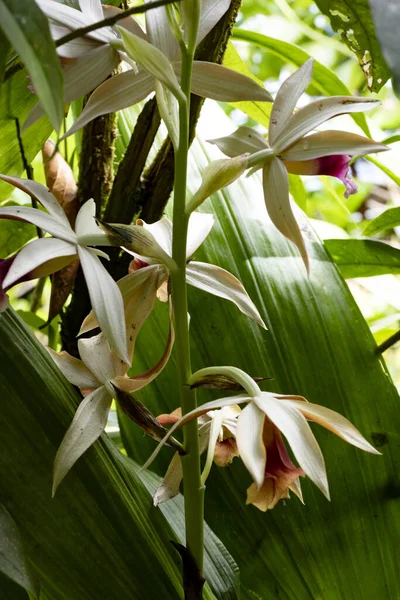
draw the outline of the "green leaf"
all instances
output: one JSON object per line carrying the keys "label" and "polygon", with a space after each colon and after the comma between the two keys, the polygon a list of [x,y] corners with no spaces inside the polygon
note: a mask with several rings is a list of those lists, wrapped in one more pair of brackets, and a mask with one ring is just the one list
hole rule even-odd
{"label": "green leaf", "polygon": [[289,174],[289,187],[290,193],[298,206],[305,212],[307,208],[307,192],[302,180],[299,175]]}
{"label": "green leaf", "polygon": [[[307,61],[311,56],[301,48],[293,44],[279,40],[257,33],[235,28],[233,31],[233,38],[255,44],[262,48],[275,54],[286,61],[295,64],[298,68]],[[315,60],[314,65],[312,83],[319,92],[327,96],[338,95],[352,96],[351,92],[335,73],[321,63]],[[371,137],[368,125],[364,114],[354,114],[350,115],[367,136]]]}
{"label": "green leaf", "polygon": [[[321,12],[329,18],[333,29],[340,35],[342,40],[356,55],[365,77],[366,77],[369,90],[373,92],[378,92],[390,77],[390,72],[383,56],[379,42],[377,38],[368,0],[327,0],[314,0]],[[385,11],[388,3],[384,0]]]}
{"label": "green leaf", "polygon": [[400,225],[400,207],[388,209],[380,215],[368,223],[363,232],[364,236],[371,236],[383,231],[392,229]]}
{"label": "green leaf", "polygon": [[[30,110],[37,101],[37,97],[28,90],[27,71],[19,71],[19,72],[6,82],[0,86],[0,173],[17,176],[21,175],[24,169],[19,142],[17,136],[16,119],[21,127]],[[50,135],[52,128],[47,119],[43,117],[21,135],[21,139],[26,159],[28,163],[32,161]],[[0,202],[8,198],[11,190],[10,185],[0,181]]]}
{"label": "green leaf", "polygon": [[0,503],[0,572],[7,576],[13,581],[28,591],[36,597],[38,596],[39,586],[37,579],[32,572],[32,568],[27,559],[25,553],[19,531],[11,515],[4,506]]}
{"label": "green leaf", "polygon": [[30,240],[37,235],[35,227],[17,220],[3,219],[0,222],[0,258],[4,258],[17,251]]}
{"label": "green leaf", "polygon": [[55,45],[51,37],[47,18],[43,14],[34,1],[24,2],[20,0],[0,0],[0,19],[1,27],[11,43],[20,55],[31,76],[33,85],[50,120],[57,133],[60,129],[63,117],[64,96],[63,91],[63,75],[59,59],[57,55]]}
{"label": "green leaf", "polygon": [[391,273],[394,274],[400,274],[400,250],[382,242],[372,240],[334,239],[329,239],[324,242],[325,247],[328,251],[339,268],[343,278],[368,277]]}
{"label": "green leaf", "polygon": [[[317,425],[313,427],[326,460],[332,499],[330,504],[308,480],[302,482],[305,506],[294,497],[265,514],[245,504],[250,477],[238,458],[225,470],[214,466],[207,481],[206,500],[206,519],[240,567],[242,600],[281,598],[287,600],[353,600],[397,597],[398,571],[395,560],[400,532],[400,508],[395,500],[400,492],[397,479],[400,466],[398,394],[376,349],[373,337],[338,270],[307,223],[302,222],[310,255],[310,274],[308,278],[297,251],[267,220],[263,203],[261,181],[254,177],[236,182],[204,204],[204,211],[216,213],[216,225],[195,258],[214,263],[229,270],[241,280],[267,323],[268,331],[264,331],[245,317],[231,304],[196,290],[190,290],[189,305],[193,369],[220,364],[238,366],[253,376],[275,377],[263,387],[280,393],[304,395],[310,402],[324,405],[343,414],[382,452],[382,457],[366,455]],[[172,360],[151,388],[144,388],[137,396],[156,414],[169,412],[178,406],[175,366]],[[162,351],[162,333],[167,327],[165,310],[158,306],[138,341],[135,352],[135,370],[153,364]],[[154,448],[154,442],[145,443],[124,420],[123,437],[127,449],[142,465]],[[188,180],[193,187],[209,159],[199,146],[194,143]],[[157,459],[157,471],[162,475],[172,455],[166,449]],[[204,390],[197,393],[200,404],[211,398],[210,394]]]}
{"label": "green leaf", "polygon": [[5,36],[0,30],[0,85],[3,81],[3,79],[6,66],[7,58],[8,53],[11,47],[9,41]]}

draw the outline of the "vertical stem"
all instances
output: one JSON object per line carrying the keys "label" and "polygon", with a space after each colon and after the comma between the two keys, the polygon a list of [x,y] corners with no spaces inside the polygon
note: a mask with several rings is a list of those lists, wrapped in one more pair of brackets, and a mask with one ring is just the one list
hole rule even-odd
{"label": "vertical stem", "polygon": [[[187,384],[191,372],[186,276],[186,246],[188,223],[188,217],[185,213],[187,169],[189,142],[189,127],[190,91],[193,54],[183,50],[182,55],[182,72],[181,87],[187,101],[180,101],[179,112],[180,117],[179,146],[175,155],[175,172],[173,218],[173,257],[178,268],[170,274],[176,338],[175,344],[182,411],[184,415],[196,407],[196,396],[194,390],[190,390]],[[201,483],[200,458],[197,421],[193,420],[184,427],[184,444],[187,454],[182,460],[184,489],[186,536],[186,545],[201,574],[203,567],[203,535],[204,489]]]}

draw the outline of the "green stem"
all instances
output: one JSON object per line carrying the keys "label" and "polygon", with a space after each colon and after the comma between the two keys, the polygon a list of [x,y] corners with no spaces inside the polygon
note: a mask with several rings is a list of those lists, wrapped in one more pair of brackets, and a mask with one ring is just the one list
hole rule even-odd
{"label": "green stem", "polygon": [[[174,202],[173,211],[173,247],[172,255],[177,267],[170,274],[176,339],[175,346],[182,412],[184,415],[197,407],[195,391],[186,386],[191,374],[186,276],[186,252],[188,217],[185,212],[188,153],[189,147],[189,126],[190,92],[193,54],[183,51],[182,56],[182,64],[181,87],[186,99],[179,102],[179,144],[175,156]],[[182,458],[185,508],[186,540],[186,547],[196,564],[201,575],[203,567],[204,487],[201,483],[200,458],[197,421],[193,420],[184,427],[184,445],[187,455]]]}

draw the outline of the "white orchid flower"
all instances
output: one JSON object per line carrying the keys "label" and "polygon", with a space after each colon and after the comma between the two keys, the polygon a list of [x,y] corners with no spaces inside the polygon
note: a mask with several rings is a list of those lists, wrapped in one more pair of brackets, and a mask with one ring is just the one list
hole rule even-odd
{"label": "white orchid flower", "polygon": [[[198,421],[198,427],[200,454],[203,454],[207,449],[207,456],[202,475],[202,484],[204,485],[214,461],[217,466],[224,467],[228,466],[239,453],[235,439],[237,419],[242,409],[237,405],[223,407],[218,410],[210,411],[202,415]],[[181,461],[178,451],[172,459],[162,482],[153,497],[153,502],[156,506],[173,498],[178,495],[183,476]],[[163,414],[156,418],[161,425],[177,423],[181,418],[181,410],[180,408],[169,414]]]}
{"label": "white orchid flower", "polygon": [[[146,38],[132,31],[120,29],[124,42],[124,48],[127,53],[142,68],[137,72],[131,70],[117,75],[106,81],[94,91],[78,119],[66,134],[68,136],[75,132],[98,116],[124,109],[145,99],[151,92],[155,91],[160,112],[173,142],[177,142],[177,100],[170,88],[173,87],[175,94],[179,94],[179,86],[177,77],[180,73],[180,57],[179,46],[172,33],[165,6],[146,11]],[[253,80],[235,71],[217,64],[204,61],[193,61],[192,93],[220,101],[272,101],[270,94]],[[201,41],[226,12],[230,4],[230,0],[203,0],[197,44]]]}
{"label": "white orchid flower", "polygon": [[272,221],[281,233],[297,245],[308,269],[308,260],[303,238],[292,211],[289,198],[288,172],[303,175],[331,175],[339,178],[346,186],[345,196],[355,193],[358,188],[351,179],[349,161],[353,156],[388,150],[387,146],[356,134],[340,131],[323,131],[306,135],[330,118],[343,114],[366,111],[379,105],[380,101],[370,98],[336,96],[319,99],[293,113],[295,106],[312,79],[313,59],[309,60],[285,81],[278,92],[271,111],[268,135],[268,141],[259,133],[248,127],[242,127],[229,136],[209,141],[218,146],[223,153],[230,157],[250,153],[247,164],[255,166],[251,172],[263,168],[263,185],[266,207]]}
{"label": "white orchid flower", "polygon": [[[82,360],[73,357],[64,351],[59,353],[48,349],[51,356],[70,383],[80,388],[84,398],[79,406],[71,424],[65,435],[55,458],[53,480],[53,495],[64,477],[78,459],[98,438],[105,428],[111,403],[114,398],[118,401],[120,397],[119,392],[129,394],[141,389],[155,379],[165,366],[169,359],[174,340],[174,333],[171,325],[166,346],[160,361],[150,369],[133,377],[128,377],[127,372],[130,367],[125,363],[111,350],[106,336],[102,333],[91,338],[78,340],[78,348]],[[130,363],[132,359],[134,343],[147,315],[145,311],[135,313],[135,320],[130,323]],[[136,407],[132,397],[132,413]]]}
{"label": "white orchid flower", "polygon": [[[171,435],[189,421],[215,410],[246,403],[245,407],[237,417],[235,437],[239,454],[255,483],[248,489],[248,503],[252,503],[262,510],[273,508],[280,498],[288,497],[289,490],[293,491],[302,499],[299,476],[308,476],[329,500],[329,492],[325,464],[322,453],[307,421],[313,421],[328,429],[349,443],[367,452],[380,454],[358,431],[350,422],[338,413],[328,408],[307,402],[304,397],[263,392],[253,382],[251,391],[253,395],[243,394],[206,403],[185,415],[174,424],[143,467],[147,468]],[[280,432],[285,436],[300,467],[296,468],[291,461],[281,438]]]}
{"label": "white orchid flower", "polygon": [[[164,216],[159,222],[148,224],[141,220],[137,221],[157,244],[160,250],[151,257],[139,254],[127,248],[130,227],[107,224],[102,224],[109,236],[110,243],[114,245],[120,245],[134,257],[130,268],[132,272],[118,282],[126,307],[138,294],[134,282],[144,280],[151,282],[160,300],[165,302],[168,298],[167,282],[169,276],[168,259],[172,262],[172,222]],[[266,327],[257,309],[249,297],[240,281],[229,272],[215,265],[190,260],[208,235],[214,223],[214,216],[210,214],[193,212],[189,219],[186,253],[187,263],[186,272],[187,284],[232,302],[246,315],[264,328]],[[81,332],[89,330],[96,326],[94,320],[84,322]],[[142,227],[133,226],[131,230],[136,232]]]}
{"label": "white orchid flower", "polygon": [[2,282],[3,308],[7,308],[3,292],[22,280],[44,276],[57,271],[79,258],[86,281],[92,306],[102,330],[107,337],[112,347],[123,360],[130,364],[126,338],[123,300],[119,288],[97,257],[109,258],[106,253],[88,246],[96,245],[105,246],[111,245],[108,238],[95,222],[95,204],[92,199],[83,204],[76,218],[75,231],[71,226],[59,203],[46,187],[34,181],[1,175],[1,179],[26,192],[43,206],[48,212],[24,206],[14,206],[0,207],[0,218],[11,218],[31,223],[54,236],[37,239],[25,246],[15,255],[2,264],[3,278]]}

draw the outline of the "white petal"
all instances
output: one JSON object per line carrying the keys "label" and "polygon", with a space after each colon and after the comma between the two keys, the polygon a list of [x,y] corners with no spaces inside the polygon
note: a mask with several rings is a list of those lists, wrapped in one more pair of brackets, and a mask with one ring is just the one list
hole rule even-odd
{"label": "white petal", "polygon": [[83,362],[99,381],[103,384],[110,380],[114,377],[115,373],[114,365],[112,357],[112,353],[107,339],[104,333],[101,333],[90,338],[80,339],[78,341],[78,348],[80,356]]}
{"label": "white petal", "polygon": [[[252,79],[238,72],[218,64],[205,61],[194,61],[191,88],[192,93],[197,95],[215,100],[228,102],[245,101],[272,102],[272,98],[269,92]],[[177,73],[180,73],[181,63],[175,63],[174,68]]]}
{"label": "white petal", "polygon": [[97,379],[87,367],[82,360],[77,359],[66,352],[56,352],[49,348],[46,348],[52,358],[69,382],[77,387],[91,389],[95,389],[101,386],[101,382]]}
{"label": "white petal", "polygon": [[143,71],[136,74],[132,71],[128,71],[110,78],[97,88],[90,97],[84,109],[79,117],[65,135],[68,136],[77,131],[95,118],[99,116],[124,109],[133,105],[147,97],[154,89],[154,80],[152,76]]}
{"label": "white petal", "polygon": [[251,475],[258,488],[262,486],[265,476],[265,469],[267,458],[267,454],[263,439],[263,430],[265,418],[265,414],[255,403],[251,402],[243,409],[238,418],[236,432],[236,440],[239,453],[241,459]]}
{"label": "white petal", "polygon": [[303,65],[284,81],[278,92],[271,111],[268,135],[270,144],[273,145],[285,127],[293,112],[300,97],[304,93],[312,78],[314,59],[310,58]]}
{"label": "white petal", "polygon": [[[78,243],[82,245],[95,245],[108,246],[113,244],[108,238],[104,230],[101,229],[96,223],[95,217],[96,213],[96,206],[94,200],[90,199],[85,202],[81,207],[77,215],[75,226],[75,231],[78,239]],[[103,252],[96,249],[95,251],[97,255],[109,259],[108,255]]]}
{"label": "white petal", "polygon": [[263,136],[250,127],[242,126],[230,135],[221,138],[206,140],[210,143],[217,145],[220,150],[226,155],[232,158],[239,155],[247,153],[252,154],[259,151],[264,150],[269,148],[268,144]]}
{"label": "white petal", "polygon": [[227,11],[231,3],[231,0],[202,0],[201,13],[198,33],[197,38],[197,45],[201,42],[204,37],[208,34]]}
{"label": "white petal", "polygon": [[166,473],[162,482],[156,491],[153,497],[153,504],[156,506],[173,498],[178,495],[181,482],[183,477],[181,460],[179,455],[176,451],[169,465]]}
{"label": "white petal", "polygon": [[47,187],[29,179],[25,179],[3,175],[0,175],[0,178],[27,193],[42,205],[53,217],[59,221],[59,224],[64,226],[68,231],[74,233],[71,227],[64,211],[57,200]]}
{"label": "white petal", "polygon": [[[73,8],[52,0],[36,0],[36,2],[47,17],[67,27],[72,30],[87,26],[93,23],[97,20],[87,14]],[[108,42],[116,37],[113,33],[110,27],[103,27],[86,35],[103,42]]]}
{"label": "white petal", "polygon": [[194,261],[187,264],[187,283],[197,288],[210,293],[214,295],[228,300],[234,303],[238,307],[240,311],[266,329],[266,326],[257,310],[240,281],[229,272],[215,265]]}
{"label": "white petal", "polygon": [[104,19],[102,7],[100,0],[79,0],[79,5],[81,10],[86,16],[90,17],[93,22],[100,21]]}
{"label": "white petal", "polygon": [[[12,285],[24,276],[34,271],[32,278],[46,275],[54,272],[62,268],[71,262],[77,253],[76,246],[68,242],[54,238],[41,238],[35,240],[24,246],[16,256],[3,282],[3,288],[6,289]],[[35,271],[43,265],[40,274]]]}
{"label": "white petal", "polygon": [[273,147],[274,151],[279,154],[291,146],[301,138],[324,122],[334,117],[342,114],[360,112],[366,111],[378,106],[380,101],[370,98],[366,98],[339,96],[332,96],[334,97],[323,98],[309,104],[297,112],[289,119],[281,132],[279,137]]}
{"label": "white petal", "polygon": [[[145,17],[146,21],[146,30],[148,38],[148,41],[165,54],[170,60],[174,60],[179,55],[179,46],[171,31],[165,6],[163,6],[146,11]],[[151,2],[153,0],[145,0],[145,3]]]}
{"label": "white petal", "polygon": [[204,241],[210,232],[214,224],[214,215],[206,213],[194,212],[189,217],[187,241],[186,252],[186,257],[190,259],[196,251]]}
{"label": "white petal", "polygon": [[297,161],[310,160],[326,156],[344,154],[353,156],[384,151],[388,150],[388,147],[368,138],[353,133],[334,130],[328,130],[315,133],[301,139],[281,155],[284,160],[291,161]]}
{"label": "white petal", "polygon": [[212,410],[235,404],[252,401],[250,397],[243,394],[240,395],[216,400],[204,404],[189,412],[171,427],[166,435],[156,448],[152,454],[141,469],[145,469],[149,467],[169,438],[174,432],[188,422]]}
{"label": "white petal", "polygon": [[157,104],[160,115],[166,127],[172,142],[175,149],[177,149],[179,144],[179,106],[176,98],[163,84],[156,80],[154,81]]}
{"label": "white petal", "polygon": [[112,399],[103,385],[85,398],[80,404],[71,424],[64,437],[55,457],[53,475],[53,497],[62,480],[74,464],[84,453],[99,437],[104,430],[107,423],[108,415]]}
{"label": "white petal", "polygon": [[84,247],[78,246],[78,253],[88,289],[93,310],[96,315],[99,325],[109,341],[111,348],[115,350],[119,357],[124,360],[127,364],[130,364],[127,348],[126,339],[125,323],[123,302],[121,293],[117,285],[96,256],[91,250]]}
{"label": "white petal", "polygon": [[224,415],[223,414],[222,409],[213,412],[209,433],[208,447],[206,460],[203,471],[201,475],[201,481],[202,485],[204,485],[211,469],[214,458],[215,447],[221,432],[221,429]]}
{"label": "white petal", "polygon": [[261,397],[253,400],[257,405],[283,434],[286,438],[300,466],[308,476],[322,492],[329,500],[329,492],[324,459],[322,453],[314,436],[305,418],[297,408],[290,406],[286,401],[274,399],[273,394],[264,392]]}
{"label": "white petal", "polygon": [[298,409],[306,418],[316,422],[337,435],[349,443],[367,452],[379,455],[380,454],[360,433],[347,419],[335,411],[319,405],[292,400],[284,400],[283,402]]}
{"label": "white petal", "polygon": [[0,218],[13,218],[19,220],[28,222],[67,242],[76,243],[76,236],[70,227],[68,230],[67,227],[60,223],[58,219],[38,209],[17,205],[15,206],[0,207]]}
{"label": "white petal", "polygon": [[157,242],[168,255],[172,256],[172,221],[166,217],[164,217],[157,222],[150,224],[148,224],[142,220],[140,221],[144,228],[151,233]]}
{"label": "white petal", "polygon": [[[134,17],[131,16],[118,20],[118,25],[121,26],[144,39],[148,39],[145,33],[142,29],[139,24]],[[105,19],[113,16],[122,12],[122,10],[114,6],[110,5],[103,5],[102,7]]]}
{"label": "white petal", "polygon": [[303,259],[305,265],[308,271],[309,266],[307,253],[302,235],[294,216],[290,205],[288,175],[283,163],[280,159],[276,158],[266,164],[263,169],[263,185],[265,202],[267,210],[272,222],[279,231],[297,246]]}

